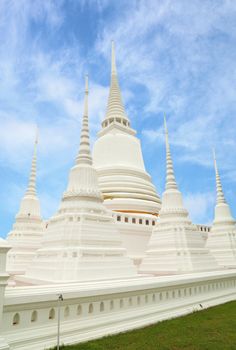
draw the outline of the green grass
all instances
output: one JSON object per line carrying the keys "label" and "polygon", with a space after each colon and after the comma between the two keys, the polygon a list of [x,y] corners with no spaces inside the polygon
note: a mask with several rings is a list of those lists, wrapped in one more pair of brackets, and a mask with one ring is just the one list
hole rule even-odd
{"label": "green grass", "polygon": [[128,332],[106,337],[96,340],[72,346],[64,346],[62,350],[186,350],[236,350],[236,302],[229,302],[229,303],[211,308],[207,310],[196,312],[186,316],[158,323],[154,325]]}

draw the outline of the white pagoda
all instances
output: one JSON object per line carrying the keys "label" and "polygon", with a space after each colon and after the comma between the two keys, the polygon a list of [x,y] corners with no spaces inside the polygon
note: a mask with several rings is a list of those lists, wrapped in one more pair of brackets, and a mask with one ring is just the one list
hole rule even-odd
{"label": "white pagoda", "polygon": [[204,241],[197,229],[191,222],[187,211],[183,205],[182,195],[177,186],[174,173],[168,138],[167,126],[165,120],[166,154],[166,185],[162,200],[162,204],[157,225],[154,229],[144,258],[141,264],[139,272],[143,273],[166,274],[174,274],[192,272],[208,271],[213,269],[217,269],[217,264],[214,258],[204,246]]}
{"label": "white pagoda", "polygon": [[235,224],[236,222],[232,216],[230,208],[228,204],[225,199],[218,170],[216,159],[214,153],[214,160],[216,179],[216,189],[217,197],[215,209],[215,214],[213,224],[207,240],[206,247],[210,250],[212,254],[216,259],[220,266],[236,267],[236,228]]}
{"label": "white pagoda", "polygon": [[107,207],[115,211],[129,213],[158,214],[161,202],[150,176],[146,171],[143,158],[140,141],[136,136],[136,131],[132,129],[123,104],[119,86],[116,67],[114,42],[112,42],[111,79],[107,109],[105,118],[102,123],[102,128],[94,145],[93,153],[94,165],[98,172],[99,178],[99,182],[104,198],[104,202]]}
{"label": "white pagoda", "polygon": [[30,264],[35,254],[36,250],[40,248],[42,242],[45,226],[41,216],[40,207],[40,202],[37,196],[36,187],[36,175],[37,153],[37,147],[38,141],[36,136],[32,164],[28,187],[26,192],[21,202],[19,211],[16,216],[16,220],[13,226],[13,228],[8,235],[7,240],[12,249],[8,252],[7,259],[7,271],[11,274],[24,274],[28,265]]}
{"label": "white pagoda", "polygon": [[86,76],[85,100],[84,111],[80,141],[80,146],[75,166],[70,171],[68,187],[64,194],[58,211],[49,221],[43,242],[42,248],[38,250],[32,263],[26,273],[26,278],[37,281],[54,282],[61,282],[90,280],[111,279],[135,276],[136,271],[131,261],[126,255],[126,251],[122,244],[120,236],[111,213],[103,204],[103,198],[98,185],[98,179],[96,170],[93,166],[90,150],[88,116],[88,80]]}

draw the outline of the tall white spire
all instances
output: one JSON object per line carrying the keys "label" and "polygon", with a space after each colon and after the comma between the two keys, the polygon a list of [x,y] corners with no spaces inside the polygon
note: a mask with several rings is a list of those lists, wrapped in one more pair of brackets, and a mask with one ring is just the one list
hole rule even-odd
{"label": "tall white spire", "polygon": [[217,204],[223,203],[227,203],[226,202],[223,191],[220,176],[218,170],[216,158],[215,151],[213,148],[213,155],[215,171],[216,181],[216,186],[217,200]]}
{"label": "tall white spire", "polygon": [[225,266],[236,267],[236,230],[235,221],[231,213],[230,207],[225,199],[216,160],[215,151],[213,150],[214,165],[215,169],[216,181],[216,192],[217,196],[213,224],[207,240],[206,246],[211,252],[221,266]]}
{"label": "tall white spire", "polygon": [[93,159],[94,165],[98,172],[99,178],[99,185],[104,196],[105,204],[110,210],[134,213],[143,213],[146,215],[155,215],[159,213],[160,207],[160,199],[152,182],[151,176],[146,171],[142,153],[141,144],[140,140],[135,136],[137,132],[130,127],[130,123],[125,113],[118,82],[115,55],[115,49],[114,42],[112,42],[111,53],[111,84],[106,117],[102,123],[102,127],[98,134],[98,139],[95,141],[93,149]]}
{"label": "tall white spire", "polygon": [[164,114],[164,125],[165,133],[166,151],[166,185],[165,189],[167,190],[172,189],[177,189],[177,184],[175,178],[174,172],[172,159],[171,155],[169,142],[168,135],[168,131],[167,127],[166,118]]}
{"label": "tall white spire", "polygon": [[120,89],[118,81],[116,65],[115,52],[115,45],[113,40],[112,43],[111,64],[111,79],[109,96],[106,115],[105,119],[108,119],[112,117],[115,118],[119,118],[128,122],[128,118],[127,118],[122,100],[121,92]]}
{"label": "tall white spire", "polygon": [[38,134],[38,130],[36,130],[36,136],[34,146],[34,150],[28,186],[24,196],[21,201],[20,208],[16,216],[16,221],[11,232],[8,235],[7,241],[11,244],[12,248],[8,253],[7,268],[11,273],[18,274],[24,273],[27,267],[31,262],[37,249],[41,246],[42,239],[44,232],[44,225],[40,211],[40,203],[36,191],[36,170],[37,156]]}
{"label": "tall white spire", "polygon": [[88,111],[88,78],[86,75],[85,84],[85,97],[80,140],[80,145],[76,163],[72,168],[70,172],[67,189],[64,193],[58,212],[49,220],[48,225],[41,248],[37,252],[34,260],[26,272],[27,277],[34,278],[46,281],[65,281],[92,280],[110,278],[134,276],[136,273],[134,268],[126,255],[126,251],[122,246],[120,235],[113,218],[111,212],[107,210],[103,203],[103,199],[98,182],[98,174],[92,163],[92,159],[90,151]]}
{"label": "tall white spire", "polygon": [[93,164],[92,159],[90,148],[89,122],[88,113],[88,77],[86,74],[85,79],[85,87],[84,110],[81,125],[80,144],[75,166],[71,170],[69,177],[69,181],[67,189],[63,197],[62,206],[66,206],[68,197],[72,199],[76,197],[76,198],[86,202],[89,197],[89,200],[93,199],[101,201],[102,203],[102,196],[101,192],[99,188],[96,170],[93,168]]}
{"label": "tall white spire", "polygon": [[216,229],[217,231],[222,230],[226,230],[226,225],[227,227],[227,231],[235,225],[235,221],[233,217],[232,216],[230,208],[226,200],[225,199],[223,191],[220,177],[217,164],[215,152],[213,149],[213,155],[215,171],[216,181],[216,194],[217,196],[215,210],[215,215],[212,229],[213,233]]}
{"label": "tall white spire", "polygon": [[76,164],[87,164],[92,165],[92,160],[90,148],[89,126],[88,121],[88,96],[89,92],[88,85],[88,75],[86,75],[85,78],[85,89],[84,108],[84,112],[82,120],[82,125],[80,139],[80,146],[78,155],[76,159]]}
{"label": "tall white spire", "polygon": [[36,133],[34,147],[34,151],[32,161],[31,169],[28,186],[26,193],[26,195],[31,195],[36,196],[36,179],[37,161],[37,154],[38,136],[38,129],[36,129]]}
{"label": "tall white spire", "polygon": [[165,116],[164,118],[165,135],[166,145],[166,186],[162,198],[162,204],[157,224],[153,230],[145,256],[140,267],[140,272],[147,273],[151,272],[156,274],[171,273],[178,273],[200,271],[215,269],[216,265],[214,258],[210,255],[208,250],[204,246],[204,242],[200,234],[197,230],[196,226],[191,223],[188,213],[183,204],[182,195],[178,188],[175,178],[169,143],[167,126]]}

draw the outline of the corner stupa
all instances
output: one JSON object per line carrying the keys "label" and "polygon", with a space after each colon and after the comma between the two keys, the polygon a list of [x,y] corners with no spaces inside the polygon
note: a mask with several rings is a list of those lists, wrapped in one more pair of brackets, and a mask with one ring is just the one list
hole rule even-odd
{"label": "corner stupa", "polygon": [[204,246],[204,242],[197,229],[191,222],[187,211],[183,205],[182,195],[178,188],[175,177],[168,138],[168,134],[166,120],[164,118],[166,146],[166,185],[162,200],[162,204],[157,224],[152,233],[148,248],[139,270],[141,273],[164,274],[177,274],[194,272],[207,271],[217,268],[217,264],[214,258]]}
{"label": "corner stupa", "polygon": [[130,277],[136,275],[136,271],[132,264],[131,260],[126,256],[126,251],[122,244],[121,239],[113,218],[111,212],[107,210],[103,203],[103,198],[98,185],[97,172],[93,166],[90,150],[88,115],[88,79],[86,76],[85,91],[84,114],[82,120],[82,125],[79,150],[75,165],[70,172],[67,190],[64,192],[58,212],[50,219],[43,242],[42,248],[38,250],[31,266],[27,269],[26,278],[48,282],[60,282],[109,279]]}
{"label": "corner stupa", "polygon": [[136,131],[131,128],[129,119],[126,114],[118,81],[115,57],[115,49],[114,42],[112,42],[111,75],[110,90],[105,118],[102,123],[102,128],[94,145],[93,152],[94,165],[98,172],[100,188],[104,197],[104,204],[110,209],[114,211],[129,213],[157,215],[160,209],[160,199],[153,184],[150,176],[146,171],[143,158],[140,141],[136,136]]}
{"label": "corner stupa", "polygon": [[212,254],[215,258],[220,266],[232,267],[236,268],[236,228],[235,224],[236,222],[232,216],[230,208],[228,204],[225,199],[220,178],[215,155],[214,151],[214,162],[216,181],[216,191],[217,197],[215,209],[215,214],[213,224],[207,240],[206,247],[210,250]]}
{"label": "corner stupa", "polygon": [[40,204],[36,190],[36,176],[37,154],[38,135],[36,136],[33,155],[28,187],[24,196],[21,202],[19,211],[16,216],[16,220],[13,226],[13,228],[8,235],[7,240],[12,248],[8,253],[7,258],[7,271],[11,274],[24,274],[28,265],[30,264],[35,254],[36,250],[40,248],[42,242],[45,226],[40,213]]}

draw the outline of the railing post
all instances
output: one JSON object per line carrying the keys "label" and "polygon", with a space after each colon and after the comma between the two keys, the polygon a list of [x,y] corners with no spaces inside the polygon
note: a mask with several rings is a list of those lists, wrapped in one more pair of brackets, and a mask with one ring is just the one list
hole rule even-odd
{"label": "railing post", "polygon": [[57,303],[57,307],[58,313],[57,311],[58,316],[57,323],[57,350],[61,349],[60,348],[60,304],[63,300],[63,295],[61,294],[58,295]]}

